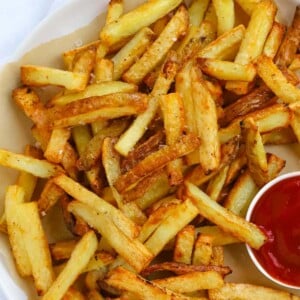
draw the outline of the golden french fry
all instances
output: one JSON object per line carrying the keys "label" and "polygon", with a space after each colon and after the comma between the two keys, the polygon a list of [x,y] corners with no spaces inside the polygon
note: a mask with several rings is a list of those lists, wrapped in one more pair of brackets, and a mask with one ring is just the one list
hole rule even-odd
{"label": "golden french fry", "polygon": [[258,3],[262,1],[260,0],[235,0],[248,15],[251,16]]}
{"label": "golden french fry", "polygon": [[163,287],[175,292],[180,293],[190,293],[204,289],[210,289],[219,288],[223,286],[224,282],[222,276],[218,272],[214,271],[207,271],[205,272],[193,272],[182,275],[160,279],[156,279],[152,281],[159,286]]}
{"label": "golden french fry", "polygon": [[58,261],[68,259],[70,258],[71,254],[75,247],[77,243],[77,240],[71,239],[73,240],[69,240],[57,242],[49,245],[52,258],[56,261]]}
{"label": "golden french fry", "polygon": [[89,78],[92,71],[94,67],[95,61],[95,56],[96,52],[94,48],[90,48],[92,49],[88,49],[78,54],[75,58],[73,62],[72,72],[77,73],[82,73],[86,75]]}
{"label": "golden french fry", "polygon": [[229,166],[224,166],[226,167],[222,168],[221,169],[218,174],[217,174],[210,180],[206,189],[206,193],[209,195],[212,200],[218,201],[219,196],[226,182]]}
{"label": "golden french fry", "polygon": [[209,264],[211,260],[213,251],[212,242],[213,238],[210,235],[200,234],[197,238],[195,242],[193,255],[192,260],[192,264],[195,265],[209,265]]}
{"label": "golden french fry", "polygon": [[216,12],[218,23],[218,36],[219,36],[226,32],[230,30],[234,27],[235,20],[235,16],[234,1],[232,0],[225,0],[227,1],[219,0],[213,0],[212,2],[214,6]]}
{"label": "golden french fry", "polygon": [[[143,4],[139,6],[127,13],[123,15],[116,21],[105,25],[100,34],[101,41],[107,45],[107,46],[111,46],[129,37],[137,32],[141,29],[151,24],[168,13],[179,5],[182,2],[179,0],[169,0],[162,2],[158,0],[155,0],[148,3]],[[149,15],[149,11],[154,12]]]}
{"label": "golden french fry", "polygon": [[27,65],[23,65],[21,68],[21,79],[23,84],[31,86],[35,86],[54,85],[62,86],[69,90],[77,91],[84,90],[88,82],[88,75],[84,73],[66,71],[58,69],[51,68],[39,66]]}
{"label": "golden french fry", "polygon": [[232,213],[228,211],[223,207],[214,201],[210,199],[207,195],[194,185],[186,181],[187,197],[192,200],[194,204],[199,210],[200,214],[214,223],[224,230],[226,232],[228,232],[239,239],[247,243],[252,247],[256,249],[260,248],[266,240],[266,236],[255,224],[248,222]]}
{"label": "golden french fry", "polygon": [[48,290],[46,294],[41,298],[44,300],[57,299],[61,299],[70,287],[73,284],[77,277],[86,266],[91,258],[95,252],[97,248],[97,237],[93,231],[89,231],[89,232],[85,234],[77,244],[74,249],[65,267],[55,280]]}
{"label": "golden french fry", "polygon": [[191,264],[192,260],[192,255],[194,247],[195,238],[196,234],[195,229],[193,225],[189,225],[185,227],[176,235],[175,247],[174,245],[173,261],[177,262],[181,262],[187,264]]}
{"label": "golden french fry", "polygon": [[140,83],[147,73],[151,72],[163,59],[167,53],[180,36],[184,34],[187,29],[188,25],[188,14],[186,9],[184,6],[180,6],[175,14],[171,19],[165,28],[161,33],[157,39],[153,42],[139,60],[133,65],[130,68],[122,77],[124,81],[137,84]]}
{"label": "golden french fry", "polygon": [[300,97],[300,90],[291,83],[290,83],[279,69],[274,63],[271,58],[264,55],[261,55],[256,62],[256,67],[258,75],[261,77],[266,84],[283,102],[287,103],[291,103],[299,101]]}
{"label": "golden french fry", "polygon": [[209,1],[207,0],[203,1],[199,0],[193,0],[190,5],[188,9],[190,24],[194,26],[199,27],[202,22],[204,18],[204,16],[209,4]]}
{"label": "golden french fry", "polygon": [[108,82],[113,80],[114,65],[112,60],[110,59],[100,58],[102,59],[98,59],[97,63],[97,67],[95,70],[95,77],[94,81],[95,83]]}

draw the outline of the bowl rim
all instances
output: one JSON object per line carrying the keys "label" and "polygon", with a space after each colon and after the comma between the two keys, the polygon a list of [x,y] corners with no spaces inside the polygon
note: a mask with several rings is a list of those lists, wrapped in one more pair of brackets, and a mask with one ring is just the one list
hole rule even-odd
{"label": "bowl rim", "polygon": [[[251,217],[254,209],[264,193],[270,189],[273,186],[280,182],[290,178],[296,177],[300,177],[300,171],[292,171],[294,172],[290,172],[280,175],[263,186],[254,197],[251,203],[248,208],[245,219],[250,222]],[[252,248],[247,244],[246,245],[247,252],[251,259],[251,260],[259,271],[266,277],[273,282],[283,287],[298,290],[300,290],[300,285],[298,286],[284,282],[283,282],[269,274],[266,270],[260,263],[255,256]]]}

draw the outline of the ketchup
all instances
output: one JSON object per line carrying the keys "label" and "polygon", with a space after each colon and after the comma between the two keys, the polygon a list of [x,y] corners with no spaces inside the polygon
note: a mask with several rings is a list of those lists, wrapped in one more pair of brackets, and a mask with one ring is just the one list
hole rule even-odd
{"label": "ketchup", "polygon": [[254,254],[259,262],[270,275],[280,281],[291,285],[300,286],[300,176],[298,177],[291,177],[277,183],[264,193],[254,209],[252,214],[251,221],[259,226],[268,236],[268,241],[258,250],[253,250]]}

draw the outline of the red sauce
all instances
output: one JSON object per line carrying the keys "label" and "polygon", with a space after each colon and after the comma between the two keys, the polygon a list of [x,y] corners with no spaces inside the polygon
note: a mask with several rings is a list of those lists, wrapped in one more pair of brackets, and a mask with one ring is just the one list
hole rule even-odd
{"label": "red sauce", "polygon": [[259,250],[253,250],[257,259],[267,272],[274,278],[280,281],[291,285],[300,286],[300,177],[292,177],[277,183],[264,193],[252,213],[251,221],[258,225],[261,229],[265,231],[269,239]]}

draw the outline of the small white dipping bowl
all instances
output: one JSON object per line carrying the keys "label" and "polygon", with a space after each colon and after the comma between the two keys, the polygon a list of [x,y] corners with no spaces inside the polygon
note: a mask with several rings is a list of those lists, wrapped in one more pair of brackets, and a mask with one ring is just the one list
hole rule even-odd
{"label": "small white dipping bowl", "polygon": [[[299,177],[300,180],[300,171],[294,171],[296,172],[292,172],[281,175],[271,181],[262,187],[260,190],[253,199],[250,205],[249,206],[246,216],[246,221],[250,221],[252,217],[252,214],[257,204],[261,198],[270,188],[284,180],[295,177]],[[286,288],[296,289],[300,290],[300,286],[296,286],[285,282],[283,282],[269,274],[266,270],[260,263],[256,257],[254,253],[252,248],[248,245],[246,245],[247,250],[250,257],[253,262],[259,271],[270,280],[279,285]],[[299,218],[300,216],[300,211],[299,213]]]}

